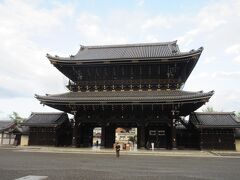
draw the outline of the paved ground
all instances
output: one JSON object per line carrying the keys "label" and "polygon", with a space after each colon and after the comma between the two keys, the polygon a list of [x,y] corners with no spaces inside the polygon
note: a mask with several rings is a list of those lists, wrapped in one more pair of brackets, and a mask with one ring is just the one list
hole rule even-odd
{"label": "paved ground", "polygon": [[17,149],[4,149],[0,148],[0,180],[10,180],[30,175],[48,176],[48,179],[69,180],[78,179],[93,180],[91,179],[102,180],[112,179],[119,180],[127,179],[136,180],[145,180],[149,179],[153,180],[157,179],[166,180],[185,180],[194,179],[198,180],[209,179],[214,179],[219,180],[224,179],[239,180],[240,174],[239,168],[240,166],[240,159],[236,157],[209,156],[205,157],[174,157],[154,155],[146,155],[142,154],[136,155],[123,155],[118,159],[112,154],[96,154],[74,153],[70,153],[36,152],[24,151]]}

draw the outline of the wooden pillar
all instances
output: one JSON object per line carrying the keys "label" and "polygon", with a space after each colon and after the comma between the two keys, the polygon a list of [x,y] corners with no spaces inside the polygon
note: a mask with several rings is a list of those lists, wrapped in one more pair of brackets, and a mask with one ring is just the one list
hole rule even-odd
{"label": "wooden pillar", "polygon": [[12,134],[10,133],[8,133],[9,143],[10,146],[11,142]]}
{"label": "wooden pillar", "polygon": [[81,127],[80,128],[80,142],[81,140],[80,146],[83,147],[91,147],[92,145],[93,129],[91,125],[86,123]]}
{"label": "wooden pillar", "polygon": [[141,149],[145,149],[146,147],[146,136],[145,138],[146,134],[146,128],[144,123],[143,123],[139,125],[137,129],[138,143],[137,141],[138,145],[138,148]]}
{"label": "wooden pillar", "polygon": [[77,147],[78,145],[77,141],[79,136],[78,132],[79,126],[78,128],[79,124],[79,120],[76,115],[76,112],[74,112],[74,120],[72,130],[72,145],[73,147]]}
{"label": "wooden pillar", "polygon": [[172,144],[171,142],[172,146],[172,149],[176,149],[177,147],[176,131],[176,111],[173,110],[172,112],[172,116],[171,129],[171,138]]}
{"label": "wooden pillar", "polygon": [[202,150],[203,148],[203,140],[202,136],[203,132],[201,127],[200,131],[198,131],[199,135],[199,149]]}
{"label": "wooden pillar", "polygon": [[103,147],[104,149],[105,145],[105,140],[106,132],[105,125],[104,122],[101,126],[101,147]]}
{"label": "wooden pillar", "polygon": [[3,144],[3,139],[4,133],[2,131],[1,135],[2,133],[1,138],[1,144]]}
{"label": "wooden pillar", "polygon": [[113,144],[115,143],[115,127],[114,125],[110,125],[105,127],[106,128],[105,137],[105,147],[108,148],[113,148]]}
{"label": "wooden pillar", "polygon": [[72,142],[72,146],[75,147],[77,146],[76,142],[77,132],[78,129],[75,123],[74,122],[73,129],[73,133]]}
{"label": "wooden pillar", "polygon": [[110,125],[102,124],[101,137],[101,146],[104,148],[112,148],[114,143],[115,143],[115,127],[114,125]]}

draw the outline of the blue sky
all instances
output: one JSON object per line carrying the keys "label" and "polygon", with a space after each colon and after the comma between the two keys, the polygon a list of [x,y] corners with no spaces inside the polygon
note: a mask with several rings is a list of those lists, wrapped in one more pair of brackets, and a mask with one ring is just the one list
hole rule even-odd
{"label": "blue sky", "polygon": [[[215,1],[204,0],[200,1],[178,0],[164,1],[166,0],[146,0],[148,1],[140,0],[116,0],[118,1],[110,0],[77,0],[73,1],[59,0],[57,3],[68,4],[74,4],[75,8],[80,11],[82,11],[86,10],[93,13],[100,14],[107,14],[112,11],[119,10],[123,9],[128,11],[135,10],[143,10],[153,14],[158,14],[160,13],[170,15],[181,12],[188,11],[188,13],[194,13],[195,10],[197,10],[210,2],[214,2]],[[39,3],[40,7],[50,9],[55,7],[56,1],[43,1]]]}
{"label": "blue sky", "polygon": [[123,0],[119,1],[101,0],[60,1],[28,0],[6,0],[0,2],[0,52],[1,56],[0,77],[0,119],[7,119],[12,110],[18,112],[21,116],[28,117],[32,111],[56,111],[48,107],[44,107],[34,98],[34,94],[57,93],[67,92],[65,85],[68,80],[47,61],[46,52],[53,55],[66,56],[77,53],[80,44],[87,45],[132,43],[151,42],[160,42],[177,40],[181,51],[188,51],[203,46],[205,50],[185,86],[184,90],[195,91],[206,91],[215,90],[215,94],[207,105],[219,111],[240,111],[240,35],[240,1],[234,0],[206,1],[208,0],[194,1],[185,0],[179,1],[149,0]]}

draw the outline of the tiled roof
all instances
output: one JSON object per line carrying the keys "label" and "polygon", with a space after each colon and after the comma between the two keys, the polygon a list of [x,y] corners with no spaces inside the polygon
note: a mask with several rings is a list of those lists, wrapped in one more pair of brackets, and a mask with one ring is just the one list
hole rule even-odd
{"label": "tiled roof", "polygon": [[39,126],[43,127],[48,126],[56,126],[63,123],[66,120],[68,120],[68,117],[66,113],[41,113],[33,112],[29,118],[23,123],[22,124],[22,125],[27,126],[34,126],[32,127]]}
{"label": "tiled roof", "polygon": [[202,113],[196,112],[190,115],[190,122],[197,127],[211,127],[215,128],[222,127],[226,127],[233,128],[240,127],[240,123],[238,122],[236,117],[234,113],[232,112],[220,112]]}
{"label": "tiled roof", "polygon": [[18,127],[17,125],[13,132],[15,134],[24,134],[25,135],[29,133],[29,127],[27,126],[22,126],[18,125]]}
{"label": "tiled roof", "polygon": [[179,48],[177,44],[177,40],[172,42],[154,43],[129,44],[117,45],[112,45],[90,46],[81,46],[80,50],[78,52],[75,56],[71,56],[67,58],[64,58],[56,56],[52,56],[48,54],[47,55],[48,59],[69,60],[73,61],[84,60],[103,60],[124,59],[134,59],[149,58],[170,57],[175,57],[181,55],[185,55],[193,53],[200,52],[204,49],[202,48],[197,49],[199,50],[192,50],[189,52],[180,52]]}
{"label": "tiled roof", "polygon": [[70,92],[62,94],[51,95],[43,96],[36,95],[36,98],[40,100],[41,101],[48,101],[69,102],[97,102],[95,103],[102,102],[156,102],[161,102],[191,100],[206,98],[208,99],[212,96],[214,92],[213,91],[207,92],[209,93],[197,92],[192,92],[177,90],[162,90],[158,91],[154,90],[155,91],[109,91],[103,92],[105,91],[93,92]]}
{"label": "tiled roof", "polygon": [[15,123],[12,121],[0,121],[0,132],[3,131],[7,130],[7,129],[12,127]]}

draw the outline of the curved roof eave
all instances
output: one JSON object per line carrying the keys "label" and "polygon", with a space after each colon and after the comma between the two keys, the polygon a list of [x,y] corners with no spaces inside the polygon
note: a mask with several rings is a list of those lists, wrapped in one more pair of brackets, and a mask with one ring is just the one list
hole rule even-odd
{"label": "curved roof eave", "polygon": [[127,100],[122,99],[122,97],[115,97],[115,99],[107,98],[104,99],[103,97],[101,98],[90,99],[84,98],[63,98],[47,96],[43,96],[35,95],[36,98],[43,103],[45,102],[52,103],[62,103],[69,104],[73,103],[78,104],[84,104],[95,103],[99,104],[117,103],[115,104],[124,103],[160,103],[164,104],[173,103],[190,102],[195,101],[201,101],[208,102],[208,101],[214,93],[214,91],[210,91],[210,92],[197,95],[193,96],[178,98],[171,96],[173,97],[165,98],[166,99],[159,97],[160,98],[153,97],[155,98],[148,98],[150,99],[145,98],[139,99],[139,97],[132,98],[128,97]]}
{"label": "curved roof eave", "polygon": [[[151,60],[160,59],[164,61],[165,60],[170,60],[178,58],[183,58],[191,57],[202,54],[203,48],[204,47],[200,47],[200,48],[196,50],[192,50],[189,52],[180,53],[172,56],[165,56],[153,57],[149,57],[135,58],[137,57],[129,58],[124,58],[106,59],[73,59],[74,56],[66,57],[53,56],[49,54],[46,55],[46,56],[52,64],[56,63],[71,64],[79,64],[84,63],[103,62],[103,63],[107,61],[108,62],[113,62],[121,60],[121,61],[136,60]],[[178,60],[175,61],[179,61],[179,59]]]}

